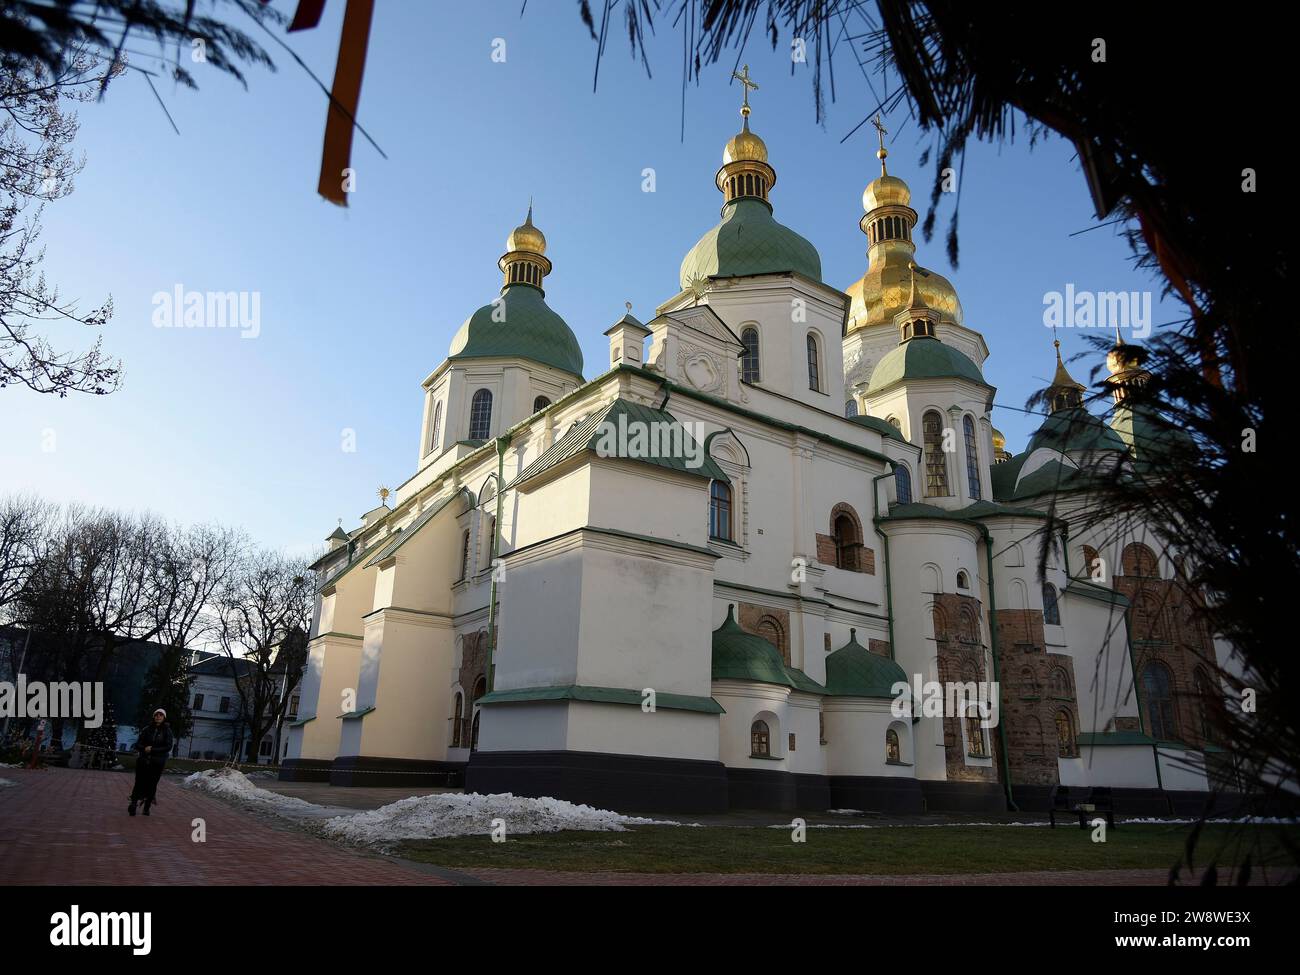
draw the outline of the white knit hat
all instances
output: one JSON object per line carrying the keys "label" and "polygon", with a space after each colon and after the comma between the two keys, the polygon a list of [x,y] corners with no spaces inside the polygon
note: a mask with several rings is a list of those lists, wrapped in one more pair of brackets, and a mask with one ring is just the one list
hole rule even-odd
{"label": "white knit hat", "polygon": [[166,710],[159,708],[154,711],[154,715],[162,714],[165,720],[166,716]]}

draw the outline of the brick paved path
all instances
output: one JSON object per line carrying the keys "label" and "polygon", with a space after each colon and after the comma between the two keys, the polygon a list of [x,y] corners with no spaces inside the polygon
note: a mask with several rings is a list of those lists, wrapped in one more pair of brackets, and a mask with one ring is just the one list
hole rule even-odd
{"label": "brick paved path", "polygon": [[[295,826],[249,812],[218,799],[179,787],[179,776],[165,776],[159,786],[160,803],[151,817],[125,815],[132,778],[130,774],[53,768],[42,772],[0,768],[0,777],[18,784],[0,787],[0,884],[145,885],[149,884],[392,885],[475,883],[510,885],[984,885],[1159,885],[1166,882],[1166,870],[1082,871],[926,876],[588,873],[471,867],[460,872],[361,853],[309,834]],[[198,816],[207,822],[207,843],[191,841],[191,821]]]}
{"label": "brick paved path", "polygon": [[[0,776],[17,784],[0,787],[0,884],[167,885],[343,885],[366,884],[396,885],[443,884],[447,881],[392,860],[364,855],[179,786],[172,776],[164,776],[158,787],[159,804],[150,817],[126,815],[126,807],[133,779],[132,774],[55,768],[35,772],[0,767]],[[197,817],[206,820],[206,843],[193,843],[191,821]]]}

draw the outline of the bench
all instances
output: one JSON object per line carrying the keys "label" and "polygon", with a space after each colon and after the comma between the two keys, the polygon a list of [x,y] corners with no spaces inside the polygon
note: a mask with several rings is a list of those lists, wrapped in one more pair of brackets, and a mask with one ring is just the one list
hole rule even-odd
{"label": "bench", "polygon": [[[1085,798],[1079,793],[1072,794],[1069,786],[1058,785],[1052,790],[1049,818],[1051,828],[1055,828],[1057,812],[1077,814],[1080,829],[1086,829],[1089,822],[1100,816],[1104,818],[1108,828],[1115,828],[1112,790],[1108,787],[1093,787]],[[1074,800],[1074,795],[1078,795],[1078,799]]]}

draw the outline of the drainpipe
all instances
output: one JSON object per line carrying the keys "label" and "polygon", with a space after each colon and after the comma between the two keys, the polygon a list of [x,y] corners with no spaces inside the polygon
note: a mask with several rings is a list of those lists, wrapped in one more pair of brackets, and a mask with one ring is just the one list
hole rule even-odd
{"label": "drainpipe", "polygon": [[492,573],[490,593],[488,628],[488,645],[485,666],[486,671],[487,691],[490,692],[494,689],[496,616],[498,590],[496,564],[500,553],[501,518],[504,490],[503,470],[505,453],[511,442],[511,435],[507,433],[496,439],[496,449],[498,457],[496,503],[496,508],[493,523],[493,533],[490,565]]}
{"label": "drainpipe", "polygon": [[889,639],[889,653],[891,661],[896,658],[894,642],[894,616],[892,608],[891,566],[889,554],[889,538],[886,532],[880,529],[881,517],[879,513],[879,483],[883,478],[893,476],[896,469],[896,462],[890,460],[891,470],[874,478],[872,483],[873,493],[873,521],[878,533],[883,539],[884,582],[885,586],[887,619]]}

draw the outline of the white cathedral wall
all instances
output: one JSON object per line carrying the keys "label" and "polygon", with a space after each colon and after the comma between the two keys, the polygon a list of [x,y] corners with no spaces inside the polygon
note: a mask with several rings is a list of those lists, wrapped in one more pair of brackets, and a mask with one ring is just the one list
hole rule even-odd
{"label": "white cathedral wall", "polygon": [[[788,752],[788,735],[793,726],[798,742],[805,738],[800,733],[801,722],[791,716],[790,689],[782,686],[749,681],[726,679],[712,682],[712,697],[726,710],[720,721],[720,759],[727,767],[757,769],[767,771],[795,771],[796,759],[801,758],[798,747],[792,757]],[[751,755],[751,729],[755,720],[764,720],[769,728],[770,758],[756,758]]]}
{"label": "white cathedral wall", "polygon": [[1062,780],[1062,784],[1101,786],[1116,788],[1156,788],[1157,778],[1153,749],[1151,745],[1107,746],[1082,746],[1073,775],[1082,774],[1084,781],[1078,782]]}
{"label": "white cathedral wall", "polygon": [[307,665],[302,681],[300,716],[314,718],[290,729],[288,758],[331,760],[339,754],[341,724],[337,716],[343,711],[343,694],[346,688],[356,688],[362,644],[362,638],[336,634],[329,634],[313,639],[309,648]]}
{"label": "white cathedral wall", "polygon": [[572,701],[487,704],[480,732],[480,751],[574,751],[709,761],[718,761],[718,715],[660,708],[653,712],[645,712],[638,706]]}
{"label": "white cathedral wall", "polygon": [[[825,699],[826,755],[826,773],[835,776],[881,776],[912,777],[916,774],[911,721],[894,717],[889,700],[835,697]],[[900,757],[903,764],[887,764],[886,733],[892,726],[898,734],[900,741]]]}

